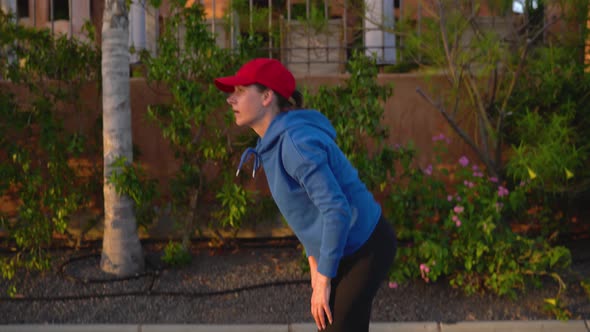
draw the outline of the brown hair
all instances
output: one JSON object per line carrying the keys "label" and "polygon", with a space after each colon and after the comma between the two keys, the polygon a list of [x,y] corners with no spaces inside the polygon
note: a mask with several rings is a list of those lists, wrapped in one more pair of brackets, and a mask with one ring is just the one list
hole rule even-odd
{"label": "brown hair", "polygon": [[[278,99],[278,104],[280,111],[284,112],[296,109],[299,109],[303,107],[303,97],[302,93],[295,89],[290,99],[288,99],[281,95],[273,91],[273,92]],[[269,88],[259,83],[255,83],[254,86],[261,92],[269,89]]]}

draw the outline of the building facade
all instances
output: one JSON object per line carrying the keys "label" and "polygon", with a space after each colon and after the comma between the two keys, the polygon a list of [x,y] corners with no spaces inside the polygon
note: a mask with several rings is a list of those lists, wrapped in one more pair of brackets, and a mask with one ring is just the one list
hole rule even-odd
{"label": "building facade", "polygon": [[[375,55],[379,64],[388,65],[403,62],[403,38],[393,33],[397,24],[402,18],[411,21],[417,30],[421,29],[423,20],[437,14],[434,2],[429,0],[186,0],[186,6],[191,6],[198,2],[204,6],[207,25],[215,35],[219,46],[227,48],[236,47],[239,36],[253,32],[260,35],[265,42],[269,57],[279,58],[295,72],[324,74],[344,72],[345,65],[353,50],[361,49],[367,54]],[[0,0],[3,10],[14,12],[20,25],[48,29],[53,33],[85,39],[84,25],[88,22],[96,27],[96,39],[99,43],[104,0]],[[168,1],[164,0],[159,8],[152,8],[147,0],[133,0],[130,10],[130,32],[129,45],[135,50],[147,49],[152,55],[157,55],[157,41],[162,25],[171,14]],[[493,17],[488,7],[475,5],[476,1],[471,1],[473,14],[484,29],[493,29],[506,36],[514,29],[515,15]],[[514,0],[512,7],[517,19],[523,10],[524,0]],[[131,62],[139,61],[138,57],[132,53]],[[547,9],[547,16],[551,16],[551,9]],[[464,2],[465,6],[470,6],[470,2]]]}

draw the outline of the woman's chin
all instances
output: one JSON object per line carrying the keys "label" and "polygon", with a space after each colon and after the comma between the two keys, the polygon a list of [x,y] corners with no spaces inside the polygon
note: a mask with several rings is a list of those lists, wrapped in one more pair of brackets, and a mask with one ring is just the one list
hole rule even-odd
{"label": "woman's chin", "polygon": [[248,126],[249,124],[249,122],[245,120],[238,117],[236,117],[234,118],[234,122],[237,126],[241,127]]}

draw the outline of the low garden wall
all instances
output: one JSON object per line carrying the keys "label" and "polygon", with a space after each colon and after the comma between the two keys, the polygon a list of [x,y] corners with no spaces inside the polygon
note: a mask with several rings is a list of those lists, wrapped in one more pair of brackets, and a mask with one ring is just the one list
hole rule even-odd
{"label": "low garden wall", "polygon": [[[386,143],[391,146],[413,142],[418,151],[416,160],[420,167],[425,167],[433,160],[433,136],[443,133],[452,140],[450,157],[458,159],[462,154],[471,155],[469,149],[453,132],[439,112],[416,92],[417,87],[427,91],[444,85],[443,80],[426,80],[421,74],[380,74],[378,78],[381,84],[393,84],[393,94],[384,105],[383,124],[389,128],[389,136]],[[147,118],[147,110],[149,106],[169,102],[171,97],[165,87],[147,81],[143,78],[132,78],[130,83],[133,141],[136,153],[134,159],[144,167],[149,177],[158,180],[159,192],[166,193],[169,181],[178,171],[179,164],[175,159],[168,142],[164,139],[158,126]],[[80,97],[80,104],[76,107],[84,111],[77,110],[71,105],[61,105],[58,109],[59,115],[63,117],[66,128],[73,131],[80,131],[90,136],[101,137],[100,127],[95,124],[100,120],[101,102],[101,95],[95,83],[83,87]],[[309,89],[312,91],[322,85],[340,84],[347,79],[346,75],[331,75],[318,76],[300,75],[296,77],[299,90]],[[241,236],[280,236],[289,234],[283,223],[279,221],[270,225],[264,224],[262,228],[255,225],[247,226],[239,232]],[[164,219],[156,222],[153,227],[145,236],[168,237],[173,230],[171,223]],[[12,85],[8,82],[0,82],[0,88],[9,90],[15,94],[18,103],[29,103],[30,99],[26,89]],[[0,212],[14,214],[18,203],[6,197],[0,197]],[[98,155],[72,161],[90,168],[96,163],[102,163],[102,156]],[[267,192],[266,182],[264,176],[259,176],[250,183],[251,189]],[[83,222],[73,221],[72,226],[74,234],[84,227]],[[95,232],[88,232],[87,237],[101,237],[100,224],[98,228]],[[90,214],[100,214],[100,203]],[[250,130],[236,127],[231,130]]]}

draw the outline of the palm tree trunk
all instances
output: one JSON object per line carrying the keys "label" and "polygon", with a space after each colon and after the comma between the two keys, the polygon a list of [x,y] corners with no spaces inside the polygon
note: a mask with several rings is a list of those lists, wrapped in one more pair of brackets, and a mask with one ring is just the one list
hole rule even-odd
{"label": "palm tree trunk", "polygon": [[102,30],[102,77],[103,111],[104,196],[105,224],[103,238],[103,248],[101,260],[101,270],[119,276],[128,276],[141,272],[144,268],[143,252],[138,237],[133,202],[128,196],[117,194],[114,187],[107,180],[108,176],[114,171],[112,164],[117,158],[124,157],[129,163],[133,161],[129,83],[129,51],[128,47],[129,31],[128,11],[124,0],[105,0]]}

